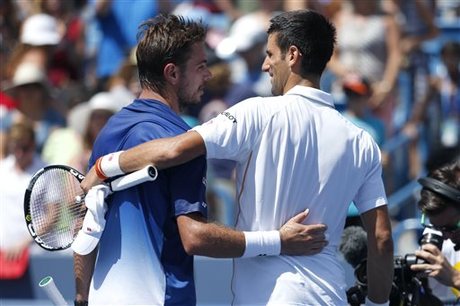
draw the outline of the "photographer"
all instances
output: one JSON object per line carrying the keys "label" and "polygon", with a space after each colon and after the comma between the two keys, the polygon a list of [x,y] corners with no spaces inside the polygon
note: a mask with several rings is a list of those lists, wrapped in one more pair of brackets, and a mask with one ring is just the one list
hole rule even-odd
{"label": "photographer", "polygon": [[432,244],[426,244],[422,245],[420,250],[416,251],[415,255],[420,258],[425,260],[425,263],[411,265],[411,270],[417,272],[421,272],[435,279],[430,279],[430,286],[437,297],[445,301],[457,300],[460,295],[460,249],[460,159],[457,157],[455,161],[430,172],[429,176],[418,180],[423,187],[421,193],[421,198],[418,205],[422,212],[422,223],[425,227],[434,229],[442,232],[444,241],[442,251]]}

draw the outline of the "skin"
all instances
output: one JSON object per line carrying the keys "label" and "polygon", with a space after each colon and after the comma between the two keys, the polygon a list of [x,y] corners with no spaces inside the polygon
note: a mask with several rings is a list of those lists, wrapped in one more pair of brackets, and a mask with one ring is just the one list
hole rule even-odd
{"label": "skin", "polygon": [[[203,43],[198,43],[193,46],[190,58],[183,69],[171,63],[166,65],[163,73],[167,84],[163,95],[145,88],[140,95],[140,99],[155,99],[169,106],[173,110],[178,113],[182,105],[199,103],[203,94],[204,85],[212,76],[207,67],[205,48]],[[178,228],[185,251],[190,255],[199,255],[224,258],[243,256],[245,248],[245,238],[243,232],[224,227],[214,223],[207,223],[206,219],[197,212],[177,217]],[[302,225],[308,216],[308,212],[303,211],[289,220],[280,228],[281,248],[281,253],[291,255],[313,255],[319,253],[327,244],[325,233],[327,227],[323,224]],[[153,163],[160,169],[186,162],[207,152],[202,137],[197,132],[187,132],[177,137],[158,139],[162,152],[164,163],[157,162]],[[88,300],[89,289],[97,251],[95,250],[86,256],[74,254],[74,259],[77,291],[76,300]],[[89,177],[83,181],[81,185],[84,190],[88,191],[91,187],[101,183],[92,168],[88,173]],[[127,167],[135,167],[141,163],[151,164],[150,160],[146,159],[142,156],[135,156],[132,164]],[[174,146],[179,143],[178,147]]]}
{"label": "skin", "polygon": [[[363,224],[368,234],[368,296],[371,301],[381,303],[388,301],[393,277],[393,244],[391,236],[391,228],[388,215],[387,207],[383,206],[369,211],[362,215]],[[204,141],[196,131],[191,131],[175,137],[160,139],[144,143],[122,153],[119,160],[120,166],[124,172],[130,172],[142,168],[147,165],[154,165],[160,169],[180,164],[206,153]],[[300,73],[302,55],[299,49],[293,45],[283,54],[277,45],[277,33],[269,34],[265,59],[262,66],[262,70],[270,75],[273,95],[284,94],[292,88],[297,85],[319,88],[320,75],[304,77]],[[81,185],[86,191],[101,182],[92,168]],[[314,249],[320,251],[322,243],[326,244],[322,237],[324,232],[319,231],[319,235],[307,243],[311,246],[310,255]],[[305,225],[305,235],[309,236],[316,232],[313,228],[321,225]],[[281,228],[280,232],[283,239],[285,229]],[[293,223],[297,227],[299,224]],[[282,252],[286,251],[285,247]]]}
{"label": "skin", "polygon": [[[431,244],[426,244],[421,247],[421,250],[414,251],[416,256],[424,259],[427,262],[423,264],[415,264],[411,266],[411,270],[419,272],[434,278],[444,285],[458,289],[460,289],[460,271],[455,270],[439,249],[435,246]],[[449,206],[440,213],[432,216],[430,216],[430,222],[436,227],[440,228],[444,226],[451,226],[456,225],[460,218],[460,211],[454,207]],[[455,244],[460,244],[460,229],[453,232],[443,232],[443,239],[450,239]]]}

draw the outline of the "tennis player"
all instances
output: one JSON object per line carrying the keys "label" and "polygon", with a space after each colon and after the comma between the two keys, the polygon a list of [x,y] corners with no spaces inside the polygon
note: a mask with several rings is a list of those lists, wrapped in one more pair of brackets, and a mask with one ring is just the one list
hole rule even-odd
{"label": "tennis player", "polygon": [[[319,253],[327,243],[325,239],[325,224],[307,225],[299,224],[308,216],[301,207],[302,212],[286,223],[280,230],[270,230],[252,233],[245,233],[206,222],[207,208],[205,200],[206,178],[206,158],[202,155],[192,161],[160,172],[157,180],[125,191],[115,193],[108,200],[109,211],[106,217],[105,229],[100,241],[95,265],[96,250],[86,256],[75,255],[75,269],[77,289],[76,305],[85,305],[89,297],[89,305],[195,305],[196,301],[193,273],[193,255],[203,255],[217,257],[230,257],[289,254],[294,255],[313,255]],[[141,36],[136,53],[142,92],[140,97],[112,117],[100,134],[95,143],[90,163],[102,168],[108,177],[114,173],[107,170],[106,164],[98,164],[99,157],[110,152],[126,149],[153,139],[172,136],[186,132],[190,127],[177,115],[183,105],[199,103],[205,83],[211,76],[206,64],[206,56],[204,42],[206,31],[203,25],[172,15],[161,15],[141,25]],[[251,243],[247,238],[248,234],[262,240]]]}
{"label": "tennis player", "polygon": [[[347,305],[344,272],[337,258],[337,250],[350,202],[354,201],[361,215],[368,239],[368,294],[366,304],[387,306],[393,277],[393,245],[385,192],[381,176],[381,155],[378,147],[368,133],[352,124],[334,109],[332,97],[319,89],[320,77],[333,52],[336,28],[321,15],[312,11],[302,10],[282,13],[271,20],[265,60],[261,69],[270,74],[273,97],[248,99],[235,105],[208,122],[176,137],[148,142],[125,152],[119,152],[101,158],[101,173],[121,174],[151,164],[163,168],[179,164],[205,154],[209,157],[237,160],[237,188],[239,211],[236,229],[243,230],[276,230],[297,211],[308,208],[311,212],[306,223],[323,223],[328,226],[329,244],[318,254],[311,256],[266,256],[234,259],[234,273],[232,283],[235,305]],[[102,181],[93,168],[81,186],[86,189]],[[246,240],[252,242],[250,235]]]}

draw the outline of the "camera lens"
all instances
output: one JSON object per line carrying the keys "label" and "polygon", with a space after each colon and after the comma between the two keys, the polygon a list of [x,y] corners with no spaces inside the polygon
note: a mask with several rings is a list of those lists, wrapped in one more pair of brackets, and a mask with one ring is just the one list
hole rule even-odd
{"label": "camera lens", "polygon": [[422,236],[420,240],[420,244],[421,246],[427,244],[431,244],[435,245],[440,251],[442,248],[443,243],[443,239],[442,235],[441,235],[436,232],[428,231]]}

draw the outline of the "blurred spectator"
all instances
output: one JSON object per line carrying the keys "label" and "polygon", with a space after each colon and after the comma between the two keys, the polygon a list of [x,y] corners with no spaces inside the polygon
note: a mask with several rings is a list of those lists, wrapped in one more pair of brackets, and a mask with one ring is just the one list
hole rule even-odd
{"label": "blurred spectator", "polygon": [[111,76],[119,69],[123,61],[129,54],[131,50],[136,44],[137,27],[142,22],[156,15],[160,12],[169,8],[169,0],[154,0],[150,1],[140,0],[133,0],[129,1],[123,0],[88,0],[89,9],[94,12],[94,16],[100,36],[100,40],[97,47],[96,64],[96,74],[98,81],[97,91],[106,90],[106,83]]}
{"label": "blurred spectator", "polygon": [[138,78],[137,63],[135,52],[137,48],[133,48],[129,56],[125,58],[117,72],[110,77],[107,83],[107,90],[111,93],[114,100],[115,107],[119,109],[131,103],[139,95],[141,90],[140,83]]}
{"label": "blurred spectator", "polygon": [[333,18],[334,16],[341,8],[343,0],[283,0],[283,7],[285,11],[304,9],[310,9],[319,12],[328,18]]}
{"label": "blurred spectator", "polygon": [[[0,5],[0,63],[6,63],[8,55],[14,48],[17,42],[19,36],[19,32],[21,21],[18,16],[17,8],[13,0],[1,0]],[[0,65],[0,81],[2,82],[7,79],[6,72],[6,65]]]}
{"label": "blurred spectator", "polygon": [[84,173],[87,171],[87,164],[92,150],[93,144],[100,131],[112,115],[121,109],[112,93],[106,92],[98,92],[87,103],[83,103],[77,106],[77,114],[72,111],[68,114],[77,115],[76,122],[69,119],[69,126],[65,128],[56,129],[50,136],[43,149],[43,159],[48,163],[53,164],[65,164],[71,166]]}
{"label": "blurred spectator", "polygon": [[410,151],[411,171],[411,176],[416,177],[420,174],[422,162],[418,145],[418,129],[422,123],[425,128],[428,135],[427,139],[429,151],[434,151],[443,148],[460,148],[460,142],[460,42],[446,42],[441,49],[441,60],[442,66],[439,67],[437,74],[430,78],[428,91],[425,97],[418,103],[416,103],[410,120],[405,127],[405,132],[415,138],[411,145]]}
{"label": "blurred spectator", "polygon": [[14,110],[17,106],[16,102],[11,97],[7,95],[2,91],[0,91],[0,160],[4,158],[7,154],[6,139],[6,131],[8,122],[8,113]]}
{"label": "blurred spectator", "polygon": [[3,117],[1,127],[4,131],[15,122],[27,121],[32,122],[36,134],[35,139],[37,151],[40,152],[45,141],[49,134],[54,128],[65,125],[65,119],[61,111],[59,112],[55,102],[52,98],[49,91],[49,85],[44,70],[35,64],[30,62],[25,62],[17,68],[10,85],[7,89],[6,93],[12,97],[17,102],[17,108],[7,111]]}
{"label": "blurred spectator", "polygon": [[7,78],[13,78],[17,68],[23,63],[32,63],[47,72],[50,66],[51,60],[53,56],[55,48],[61,40],[63,34],[62,29],[60,30],[56,19],[48,14],[36,14],[27,18],[22,24],[20,34],[20,41],[12,51],[7,64]]}
{"label": "blurred spectator", "polygon": [[241,18],[237,19],[230,29],[229,36],[223,39],[218,45],[216,49],[216,53],[218,57],[231,61],[232,75],[232,81],[238,84],[242,84],[251,88],[257,95],[264,96],[271,95],[270,88],[269,78],[268,74],[262,72],[261,68],[264,58],[265,46],[267,38],[267,29],[266,25],[268,21],[266,13],[257,12],[242,16]]}
{"label": "blurred spectator", "polygon": [[0,208],[0,298],[17,298],[22,299],[33,298],[33,287],[31,281],[31,275],[29,269],[29,245],[33,241],[25,226],[23,205],[24,191],[27,187],[31,178],[35,172],[45,166],[44,162],[37,156],[35,148],[34,131],[32,126],[24,123],[17,123],[12,125],[7,134],[7,145],[9,154],[0,164],[0,193],[1,197]]}
{"label": "blurred spectator", "polygon": [[404,93],[400,119],[404,122],[408,119],[413,103],[425,95],[427,86],[429,70],[429,58],[427,54],[423,52],[422,47],[423,43],[436,37],[439,32],[434,19],[435,8],[426,0],[392,0],[390,1],[384,1],[385,8],[395,19],[401,31],[401,38],[399,45],[402,55],[401,67],[402,71],[400,73],[405,83]]}
{"label": "blurred spectator", "polygon": [[82,16],[82,5],[79,1],[69,0],[65,1],[57,0],[35,0],[41,13],[47,14],[55,18],[60,33],[62,33],[62,39],[56,47],[49,70],[48,76],[51,84],[59,88],[64,87],[70,82],[82,80],[83,73],[84,53],[84,34],[85,30]]}
{"label": "blurred spectator", "polygon": [[368,105],[368,100],[372,95],[372,90],[368,81],[357,75],[346,75],[342,83],[344,93],[346,98],[346,110],[343,112],[344,116],[356,125],[367,131],[374,139],[376,143],[380,146],[385,142],[385,130],[384,123],[378,118],[372,115]]}
{"label": "blurred spectator", "polygon": [[337,48],[329,64],[331,70],[340,80],[349,74],[358,74],[371,82],[372,92],[369,102],[374,114],[385,122],[387,137],[392,133],[392,126],[393,114],[396,103],[396,82],[399,70],[400,61],[399,38],[399,30],[393,18],[389,16],[383,15],[379,12],[378,1],[374,0],[365,1],[351,0],[349,6],[345,6],[335,15],[335,23],[337,27]]}

